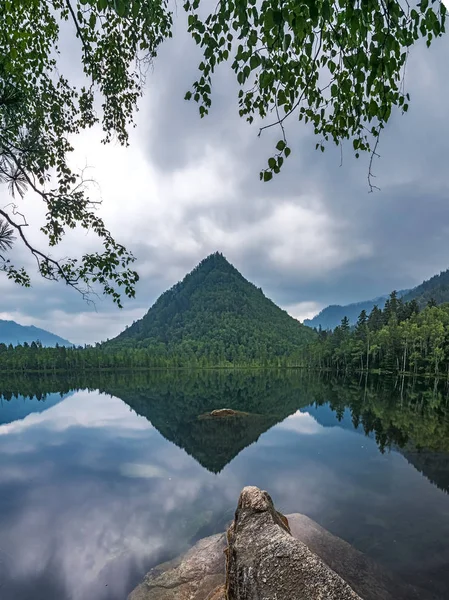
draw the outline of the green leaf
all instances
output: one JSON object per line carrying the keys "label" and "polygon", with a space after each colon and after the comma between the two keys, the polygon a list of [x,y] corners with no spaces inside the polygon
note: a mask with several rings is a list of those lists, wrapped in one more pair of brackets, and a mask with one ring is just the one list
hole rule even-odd
{"label": "green leaf", "polygon": [[286,146],[286,144],[284,140],[280,140],[276,145],[276,149],[279,151],[283,151]]}
{"label": "green leaf", "polygon": [[263,174],[263,181],[266,182],[270,181],[272,179],[273,175],[271,171],[264,171]]}
{"label": "green leaf", "polygon": [[261,60],[259,55],[257,54],[253,54],[250,59],[250,66],[251,70],[254,70],[261,64]]}
{"label": "green leaf", "polygon": [[124,17],[127,11],[127,5],[125,1],[126,0],[114,0],[114,6],[117,13],[120,17]]}

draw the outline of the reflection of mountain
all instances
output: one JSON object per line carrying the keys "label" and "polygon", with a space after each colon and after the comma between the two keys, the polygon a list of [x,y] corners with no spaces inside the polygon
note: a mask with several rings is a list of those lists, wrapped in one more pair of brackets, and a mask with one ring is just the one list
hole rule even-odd
{"label": "reflection of mountain", "polygon": [[[238,371],[209,372],[199,371],[194,373],[170,372],[158,376],[154,374],[142,385],[134,387],[128,383],[106,387],[106,391],[120,397],[139,414],[145,416],[165,437],[184,449],[211,472],[218,472],[247,446],[257,440],[261,434],[297,410],[304,407],[323,426],[335,426],[367,435],[376,442],[381,452],[391,448],[403,454],[408,461],[433,483],[445,491],[449,490],[449,409],[444,391],[408,380],[403,386],[394,380],[374,378],[367,387],[356,382],[340,379],[326,379],[299,371],[245,373]],[[224,406],[251,413],[250,417],[220,420],[198,420],[198,415]]]}
{"label": "reflection of mountain", "polygon": [[[340,378],[323,377],[316,373],[301,370],[263,371],[223,370],[219,371],[201,370],[194,371],[169,370],[165,371],[114,372],[58,375],[54,373],[41,377],[2,376],[0,387],[4,407],[11,411],[25,405],[27,413],[7,418],[11,421],[36,411],[43,410],[60,400],[60,396],[51,392],[83,388],[98,389],[123,399],[132,409],[149,420],[165,438],[183,448],[201,464],[212,472],[218,472],[246,447],[257,440],[261,434],[300,409],[304,408],[323,426],[336,426],[366,434],[376,442],[381,452],[391,448],[401,453],[418,471],[443,490],[449,491],[449,406],[447,385],[436,386],[425,381],[402,380],[372,377],[367,383]],[[226,407],[248,412],[251,416],[219,420],[199,420],[198,416],[216,409]],[[17,396],[29,396],[26,400],[17,401]],[[35,399],[44,397],[50,394],[45,401]],[[12,404],[5,402],[5,398],[12,399]]]}
{"label": "reflection of mountain", "polygon": [[399,450],[409,463],[410,463],[432,483],[442,490],[449,493],[449,453],[434,452],[423,449],[418,449],[411,447]]}
{"label": "reflection of mountain", "polygon": [[[236,371],[200,372],[173,375],[169,373],[152,378],[144,385],[137,388],[127,385],[107,387],[106,391],[121,398],[139,414],[146,417],[164,437],[184,449],[209,471],[218,472],[246,447],[257,440],[260,435],[299,409],[305,408],[323,427],[336,426],[368,436],[376,442],[382,452],[389,448],[399,452],[428,479],[443,490],[449,491],[449,420],[446,416],[444,396],[432,388],[415,389],[411,383],[402,390],[402,400],[398,397],[400,388],[384,380],[374,380],[367,389],[353,382],[315,378],[300,372],[259,372],[252,374]],[[215,409],[225,407],[249,412],[250,416],[216,420],[199,420],[197,416]]]}
{"label": "reflection of mountain", "polygon": [[327,405],[314,406],[316,405],[306,407],[305,411],[309,413],[318,423],[324,427],[338,427],[342,429],[353,431],[356,430],[364,434],[363,429],[359,426],[355,428],[351,415],[350,409],[346,407],[343,414],[339,419],[335,412]]}
{"label": "reflection of mountain", "polygon": [[[296,374],[263,373],[251,374],[229,372],[210,372],[206,378],[200,371],[180,377],[167,376],[145,388],[133,389],[129,387],[119,388],[107,388],[107,392],[119,397],[140,415],[145,416],[159,431],[164,437],[183,449],[211,472],[219,472],[246,447],[256,441],[260,435],[295,411],[299,405],[307,405],[307,398],[300,398],[301,378]],[[198,419],[199,415],[224,407],[250,413],[249,416],[242,416],[213,419]]]}
{"label": "reflection of mountain", "polygon": [[22,396],[14,397],[14,396],[9,399],[0,396],[0,425],[2,425],[25,418],[28,415],[32,413],[40,413],[57,404],[68,396],[57,393],[53,393],[40,398],[36,397],[26,397]]}

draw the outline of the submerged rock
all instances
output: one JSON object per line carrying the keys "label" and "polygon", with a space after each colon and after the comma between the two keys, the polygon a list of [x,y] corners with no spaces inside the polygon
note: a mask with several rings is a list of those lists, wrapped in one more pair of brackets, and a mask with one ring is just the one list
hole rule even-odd
{"label": "submerged rock", "polygon": [[128,600],[354,600],[427,600],[429,595],[406,584],[344,541],[328,532],[306,516],[298,514],[284,516],[276,510],[269,495],[256,487],[246,487],[241,493],[234,520],[227,532],[200,540],[183,556],[152,569],[141,584],[129,595]]}
{"label": "submerged rock", "polygon": [[226,408],[221,409],[217,409],[205,414],[198,416],[199,419],[217,418],[230,417],[243,417],[250,416],[250,413],[240,411],[232,409]]}

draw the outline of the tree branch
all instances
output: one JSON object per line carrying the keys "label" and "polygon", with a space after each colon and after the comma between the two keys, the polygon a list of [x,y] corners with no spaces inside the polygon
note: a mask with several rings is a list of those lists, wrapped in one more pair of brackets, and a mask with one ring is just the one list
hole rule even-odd
{"label": "tree branch", "polygon": [[80,26],[73,8],[71,4],[70,0],[65,0],[76,29],[78,37],[80,38],[84,51],[86,55],[89,55],[90,51],[90,50],[84,39],[84,37]]}
{"label": "tree branch", "polygon": [[39,271],[44,278],[50,280],[57,281],[59,276],[63,281],[81,294],[85,301],[92,302],[87,295],[92,292],[89,286],[86,290],[80,289],[79,284],[80,276],[74,277],[70,277],[66,272],[60,262],[52,258],[31,245],[23,231],[23,227],[29,226],[26,222],[22,224],[15,222],[5,210],[0,209],[0,214],[10,226],[16,230],[20,238],[26,247],[31,253],[35,257]]}

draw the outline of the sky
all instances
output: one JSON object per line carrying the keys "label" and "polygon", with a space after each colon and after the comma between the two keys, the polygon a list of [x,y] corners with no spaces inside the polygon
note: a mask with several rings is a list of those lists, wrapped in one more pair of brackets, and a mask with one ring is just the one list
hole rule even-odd
{"label": "sky", "polygon": [[[126,301],[121,311],[105,297],[87,305],[77,293],[62,284],[43,282],[34,273],[33,259],[17,243],[10,258],[31,268],[33,288],[24,290],[0,275],[0,319],[12,319],[24,325],[34,324],[76,343],[92,343],[113,337],[135,320],[143,316],[161,293],[178,281],[207,255],[218,250],[248,279],[264,290],[265,294],[297,319],[310,318],[327,304],[343,304],[372,298],[396,289],[410,288],[449,266],[449,183],[446,176],[449,139],[447,62],[449,39],[438,40],[429,50],[423,44],[412,50],[405,82],[412,99],[407,115],[394,114],[381,139],[374,171],[380,190],[370,194],[367,179],[369,156],[354,159],[349,145],[343,147],[342,165],[339,149],[329,148],[324,154],[315,151],[314,134],[306,127],[290,121],[287,136],[292,152],[281,173],[268,183],[259,182],[259,174],[280,134],[270,129],[258,138],[258,129],[238,117],[237,90],[229,64],[217,72],[213,88],[213,104],[209,116],[200,120],[196,104],[183,98],[196,76],[199,52],[184,32],[183,15],[179,13],[173,38],[164,43],[147,77],[147,89],[141,101],[128,148],[100,144],[101,132],[94,129],[76,138],[73,167],[89,166],[89,174],[97,183],[93,192],[104,200],[99,212],[116,238],[135,254],[139,280],[135,299]],[[62,246],[52,251],[54,257],[77,256],[93,248],[94,240],[82,230],[70,232]],[[20,206],[30,223],[29,238],[42,246],[46,244],[38,230],[43,218],[43,208],[30,193]],[[64,65],[70,75],[76,53],[71,41],[66,42]],[[11,202],[5,189],[0,188],[0,205]]]}

